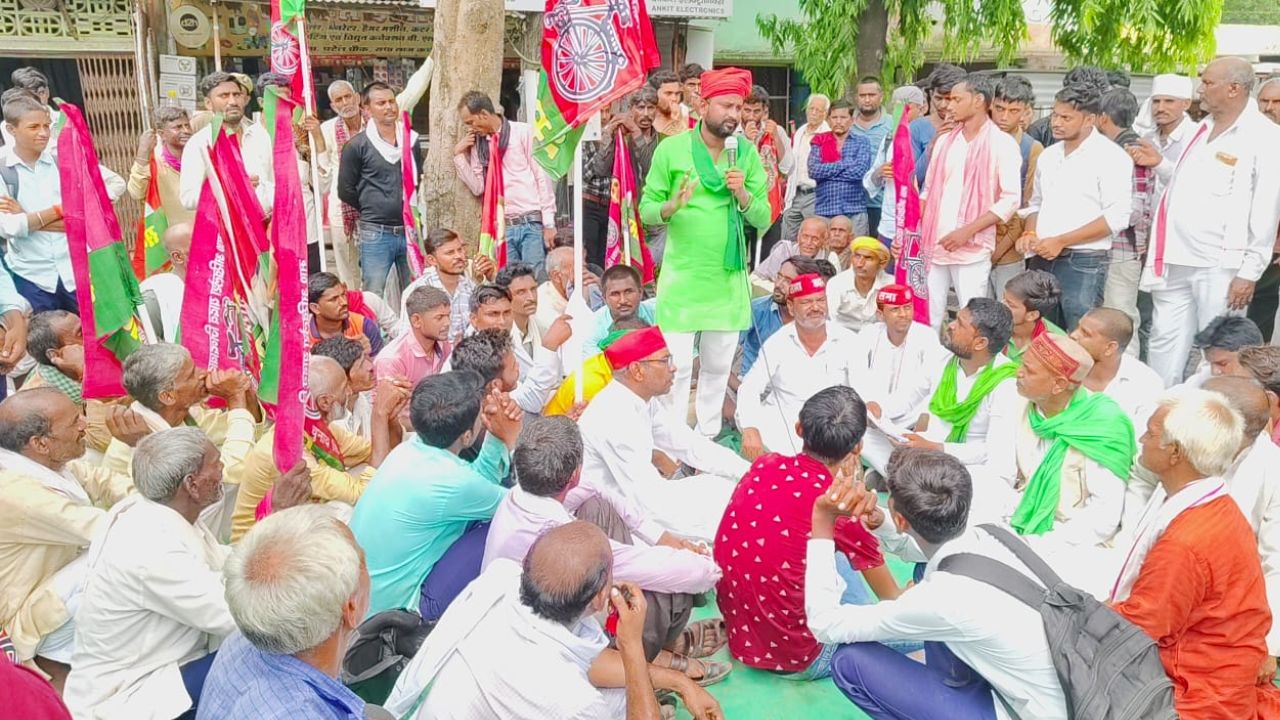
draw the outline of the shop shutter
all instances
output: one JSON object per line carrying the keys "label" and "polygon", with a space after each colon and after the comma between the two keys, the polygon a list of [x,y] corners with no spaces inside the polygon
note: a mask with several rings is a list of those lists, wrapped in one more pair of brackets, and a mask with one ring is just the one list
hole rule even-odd
{"label": "shop shutter", "polygon": [[[134,58],[126,55],[88,55],[77,59],[84,99],[84,111],[101,163],[127,179],[143,128]],[[141,204],[126,193],[114,204],[126,244],[132,247],[135,227],[141,212]]]}

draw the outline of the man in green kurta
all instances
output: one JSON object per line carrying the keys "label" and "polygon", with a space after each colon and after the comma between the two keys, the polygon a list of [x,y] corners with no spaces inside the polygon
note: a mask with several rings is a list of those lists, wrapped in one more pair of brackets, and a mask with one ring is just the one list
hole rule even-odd
{"label": "man in green kurta", "polygon": [[764,232],[772,222],[765,171],[753,143],[739,142],[735,152],[726,151],[726,138],[732,138],[740,123],[744,99],[753,84],[749,71],[729,67],[702,74],[701,121],[691,131],[667,138],[656,149],[640,203],[641,220],[647,225],[666,224],[667,242],[658,286],[657,323],[662,328],[677,369],[672,391],[663,399],[678,421],[686,422],[696,340],[700,365],[696,408],[698,432],[713,437],[720,432],[723,401],[740,332],[750,327],[750,293],[744,232],[746,222]]}

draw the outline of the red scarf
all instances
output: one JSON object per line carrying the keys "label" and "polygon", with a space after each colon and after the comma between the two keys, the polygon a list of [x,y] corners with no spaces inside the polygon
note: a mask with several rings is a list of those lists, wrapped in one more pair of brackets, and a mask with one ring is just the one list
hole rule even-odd
{"label": "red scarf", "polygon": [[308,403],[304,415],[304,444],[317,460],[332,467],[346,471],[345,460],[336,439],[333,435],[328,423],[312,405]]}
{"label": "red scarf", "polygon": [[777,141],[774,135],[765,131],[762,126],[760,136],[757,141],[756,145],[768,179],[768,195],[771,211],[771,220],[776,221],[781,215],[784,203],[784,191],[783,184],[779,182],[780,178]]}
{"label": "red scarf", "polygon": [[841,149],[833,132],[825,132],[814,135],[811,141],[811,145],[816,145],[819,149],[819,158],[821,162],[826,163],[838,162],[841,158]]}

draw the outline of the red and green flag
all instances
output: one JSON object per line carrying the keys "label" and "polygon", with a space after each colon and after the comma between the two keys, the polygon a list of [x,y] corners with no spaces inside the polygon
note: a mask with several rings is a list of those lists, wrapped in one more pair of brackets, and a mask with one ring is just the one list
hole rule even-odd
{"label": "red and green flag", "polygon": [[[260,397],[271,405],[275,424],[273,455],[277,469],[282,473],[288,471],[301,457],[304,445],[309,349],[308,327],[309,321],[305,291],[308,276],[307,259],[306,215],[291,122],[285,113],[272,113],[276,123],[271,127],[274,136],[273,159],[275,190],[270,237],[271,251],[278,269],[276,303],[267,338],[265,358],[260,379]],[[285,102],[271,93],[273,104]]]}
{"label": "red and green flag", "polygon": [[623,133],[617,133],[614,139],[615,149],[605,260],[605,268],[620,264],[629,264],[641,273],[645,285],[655,282],[655,266],[644,236],[638,210],[638,196],[636,179],[628,145]]}
{"label": "red and green flag", "polygon": [[60,108],[64,121],[63,131],[58,135],[57,154],[66,235],[74,274],[84,342],[85,368],[82,394],[86,399],[122,396],[126,393],[121,381],[121,364],[142,342],[141,324],[137,312],[143,302],[137,279],[133,272],[118,221],[101,175],[98,158],[83,116],[76,106],[64,103]]}
{"label": "red and green flag", "polygon": [[548,173],[558,180],[571,168],[573,155],[587,120],[607,105],[639,88],[645,82],[648,71],[660,65],[660,56],[644,0],[546,0],[541,58],[542,62],[534,120],[535,157]]}
{"label": "red and green flag", "polygon": [[271,6],[270,53],[270,67],[272,71],[290,78],[293,97],[299,99],[303,98],[303,78],[309,76],[310,70],[309,59],[302,50],[303,42],[303,27],[305,12],[305,0],[272,0]]}
{"label": "red and green flag", "polygon": [[895,206],[895,244],[901,246],[901,256],[895,268],[895,282],[912,287],[914,297],[913,306],[914,321],[929,325],[929,299],[927,278],[928,270],[921,236],[922,204],[916,181],[915,160],[905,106],[898,106],[895,115],[895,129],[892,144],[892,168],[894,180]]}
{"label": "red and green flag", "polygon": [[158,182],[158,164],[153,153],[150,162],[150,177],[144,202],[144,215],[138,222],[133,261],[133,267],[135,274],[140,280],[167,269],[170,261],[169,257],[162,243],[162,238],[168,226],[168,220],[161,203]]}
{"label": "red and green flag", "polygon": [[504,185],[501,155],[498,144],[498,133],[493,133],[480,141],[490,143],[489,163],[486,171],[482,207],[479,248],[480,252],[490,257],[498,268],[505,266],[507,255],[505,235],[505,212],[503,194]]}

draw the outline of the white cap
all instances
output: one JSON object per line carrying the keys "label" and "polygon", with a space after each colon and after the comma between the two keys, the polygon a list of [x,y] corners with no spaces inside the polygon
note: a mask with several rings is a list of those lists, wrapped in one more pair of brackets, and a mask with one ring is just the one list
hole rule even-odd
{"label": "white cap", "polygon": [[896,88],[893,92],[891,98],[891,105],[896,106],[903,103],[909,103],[922,105],[925,104],[925,96],[923,90],[915,85],[906,85]]}
{"label": "white cap", "polygon": [[1153,77],[1151,97],[1170,97],[1175,99],[1186,100],[1192,99],[1193,86],[1190,78],[1175,74],[1164,74]]}

